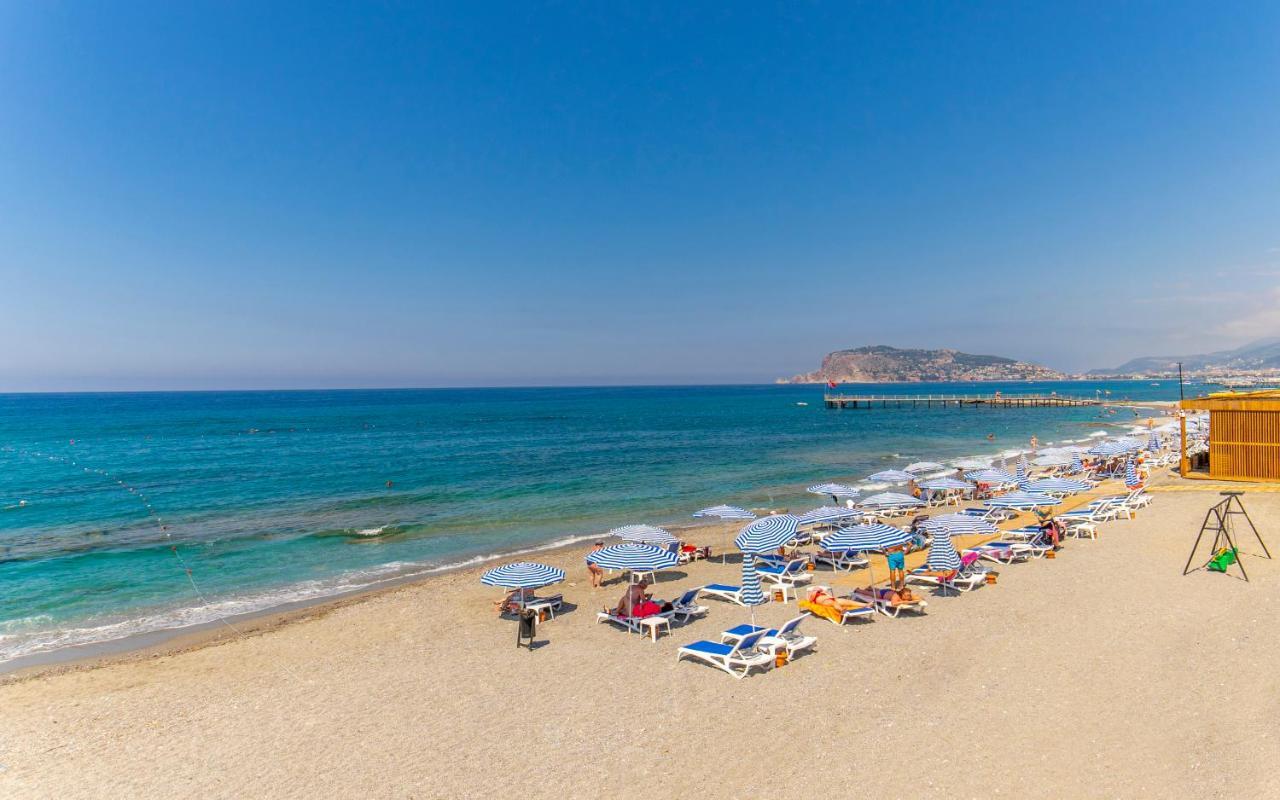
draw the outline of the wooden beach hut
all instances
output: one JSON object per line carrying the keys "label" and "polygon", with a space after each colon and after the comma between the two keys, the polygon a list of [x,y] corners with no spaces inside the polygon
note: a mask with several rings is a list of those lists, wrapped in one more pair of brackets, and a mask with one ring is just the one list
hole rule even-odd
{"label": "wooden beach hut", "polygon": [[[1280,482],[1280,389],[1239,393],[1229,392],[1211,394],[1205,397],[1181,401],[1180,406],[1187,411],[1208,411],[1210,416],[1209,477],[1213,479]],[[1186,422],[1184,417],[1182,424],[1181,474],[1186,478],[1189,472],[1186,448]]]}

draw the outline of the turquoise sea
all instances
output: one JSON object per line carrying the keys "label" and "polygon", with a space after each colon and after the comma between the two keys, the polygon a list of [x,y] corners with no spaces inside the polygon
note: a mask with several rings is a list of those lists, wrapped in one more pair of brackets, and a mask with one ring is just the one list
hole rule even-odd
{"label": "turquoise sea", "polygon": [[[500,556],[509,552],[591,537],[623,523],[685,524],[693,510],[720,502],[808,509],[824,500],[804,493],[808,484],[834,480],[858,483],[873,471],[922,459],[941,460],[1022,450],[1033,433],[1045,444],[1133,426],[1132,409],[934,409],[825,410],[821,387],[809,386],[670,387],[0,395],[0,663],[78,645],[197,624]],[[844,391],[1059,393],[1139,400],[1177,399],[1177,383],[1109,382],[844,386]]]}

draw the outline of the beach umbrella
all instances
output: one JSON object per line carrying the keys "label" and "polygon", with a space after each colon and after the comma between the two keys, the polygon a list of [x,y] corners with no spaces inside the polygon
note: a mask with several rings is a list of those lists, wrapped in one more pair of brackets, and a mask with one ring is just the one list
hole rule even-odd
{"label": "beach umbrella", "polygon": [[903,471],[915,474],[925,472],[946,469],[945,465],[936,462],[926,461],[921,462],[915,462],[905,467]]}
{"label": "beach umbrella", "polygon": [[534,562],[516,562],[493,568],[482,574],[481,583],[485,585],[520,590],[519,599],[521,609],[525,607],[526,599],[525,590],[534,589],[563,581],[566,576],[562,569]]}
{"label": "beach umbrella", "polygon": [[912,533],[903,529],[883,524],[865,524],[842,528],[824,538],[822,545],[824,549],[831,551],[876,551],[902,544],[912,538]]}
{"label": "beach umbrella", "polygon": [[1158,452],[1161,448],[1160,440],[1154,429],[1149,435],[1147,445],[1147,450],[1151,452]]}
{"label": "beach umbrella", "polygon": [[859,494],[859,490],[853,487],[844,484],[834,483],[826,483],[808,487],[807,491],[814,494],[831,496],[833,503],[838,503],[840,497],[853,498]]}
{"label": "beach umbrella", "polygon": [[908,472],[900,470],[883,470],[868,476],[867,480],[875,482],[903,483],[914,480],[915,476]]}
{"label": "beach umbrella", "polygon": [[1017,509],[1026,510],[1034,508],[1058,505],[1061,501],[1049,495],[1019,491],[1010,493],[985,501],[985,505],[991,507]]}
{"label": "beach umbrella", "polygon": [[973,515],[954,513],[928,519],[923,524],[926,530],[932,533],[943,530],[953,535],[958,534],[993,534],[999,531],[992,522]]}
{"label": "beach umbrella", "polygon": [[1084,466],[1081,457],[1079,453],[1073,453],[1069,471],[1074,474],[1076,474],[1084,472]]}
{"label": "beach umbrella", "polygon": [[586,558],[587,562],[605,569],[627,570],[641,572],[649,572],[674,567],[678,560],[678,555],[670,550],[650,545],[630,542],[625,544],[612,545],[590,553]]}
{"label": "beach umbrella", "polygon": [[696,518],[714,517],[726,520],[745,520],[755,519],[756,515],[751,512],[739,507],[727,505],[718,505],[697,511],[692,516]]}
{"label": "beach umbrella", "polygon": [[481,583],[485,585],[516,589],[535,589],[563,581],[566,576],[562,569],[534,562],[516,562],[493,568],[485,572],[481,577]]}
{"label": "beach umbrella", "polygon": [[979,469],[985,469],[991,467],[991,459],[967,458],[954,462],[954,466],[964,470]]}
{"label": "beach umbrella", "polygon": [[862,513],[858,510],[835,506],[822,506],[798,516],[798,525],[804,525],[826,523],[848,518],[852,516],[858,516]]}
{"label": "beach umbrella", "polygon": [[746,553],[764,553],[771,552],[795,539],[799,518],[790,514],[777,514],[758,519],[744,526],[734,540],[735,546]]}
{"label": "beach umbrella", "polygon": [[965,473],[965,477],[970,481],[984,483],[1004,484],[1015,483],[1017,478],[1002,470],[990,469],[984,469]]}
{"label": "beach umbrella", "polygon": [[918,484],[920,488],[932,490],[969,490],[974,488],[973,484],[953,478],[947,477],[927,479]]}
{"label": "beach umbrella", "polygon": [[1105,441],[1089,449],[1087,453],[1091,455],[1106,458],[1111,458],[1128,452],[1128,446],[1118,441]]}
{"label": "beach umbrella", "polygon": [[662,546],[678,543],[680,539],[662,528],[650,525],[637,524],[618,527],[609,531],[609,535],[615,536],[630,541]]}
{"label": "beach umbrella", "polygon": [[1056,492],[1074,494],[1092,488],[1090,484],[1082,481],[1060,478],[1046,478],[1029,482],[1026,489],[1032,492]]}
{"label": "beach umbrella", "polygon": [[754,611],[755,607],[768,601],[761,588],[761,580],[755,564],[756,558],[754,553],[744,552],[742,564],[741,581],[741,603],[751,609],[751,623],[754,628],[755,622]]}
{"label": "beach umbrella", "polygon": [[951,539],[951,532],[943,528],[935,532],[929,548],[926,565],[929,570],[958,570],[962,564],[960,558]]}
{"label": "beach umbrella", "polygon": [[1067,466],[1071,460],[1062,454],[1050,454],[1048,455],[1043,455],[1035,459],[1032,463],[1037,466],[1048,467],[1054,467]]}
{"label": "beach umbrella", "polygon": [[925,505],[922,501],[909,495],[891,492],[884,492],[867,497],[860,502],[863,507],[892,507],[897,508],[920,507]]}
{"label": "beach umbrella", "polygon": [[1126,462],[1125,475],[1124,479],[1126,487],[1133,488],[1141,485],[1141,481],[1137,473],[1135,460],[1131,458]]}
{"label": "beach umbrella", "polygon": [[1028,465],[1025,456],[1021,456],[1018,461],[1016,467],[1015,480],[1020,483],[1027,480]]}

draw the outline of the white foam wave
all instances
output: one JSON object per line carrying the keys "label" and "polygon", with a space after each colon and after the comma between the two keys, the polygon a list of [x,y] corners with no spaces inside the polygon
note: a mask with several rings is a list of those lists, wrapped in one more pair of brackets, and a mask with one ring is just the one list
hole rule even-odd
{"label": "white foam wave", "polygon": [[329,580],[304,581],[280,588],[249,593],[213,601],[207,604],[178,607],[130,617],[105,620],[97,624],[55,629],[46,628],[53,620],[45,615],[8,621],[0,631],[0,664],[17,658],[55,651],[63,648],[105,643],[137,636],[212,624],[235,617],[266,612],[287,605],[318,602],[336,596],[372,589],[391,582],[461,569],[515,556],[555,549],[602,537],[597,533],[565,537],[525,548],[483,554],[445,563],[393,562],[346,573]]}

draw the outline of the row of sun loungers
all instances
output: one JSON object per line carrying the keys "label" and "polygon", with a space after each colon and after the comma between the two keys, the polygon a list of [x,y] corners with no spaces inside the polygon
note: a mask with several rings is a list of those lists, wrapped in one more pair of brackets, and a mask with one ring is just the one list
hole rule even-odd
{"label": "row of sun loungers", "polygon": [[[798,628],[807,616],[820,616],[838,625],[857,620],[868,621],[878,614],[896,618],[904,613],[924,614],[927,600],[915,595],[906,598],[886,587],[865,587],[853,590],[847,597],[834,598],[826,587],[815,587],[827,595],[821,604],[813,602],[814,594],[799,603],[804,612],[776,629],[745,623],[723,631],[719,641],[699,640],[678,648],[677,660],[698,660],[741,679],[754,670],[767,670],[778,662],[778,652],[786,652],[787,659],[815,648],[817,637],[803,635]],[[981,563],[1011,564],[1044,557],[1053,547],[1038,525],[1003,531],[1001,539],[966,549],[961,555],[961,568],[953,571],[932,571],[922,566],[907,573],[908,583],[935,587],[941,592],[967,592],[989,582],[990,569]],[[1095,523],[1131,517],[1135,511],[1148,505],[1152,498],[1139,489],[1126,494],[1100,498],[1075,511],[1059,514],[1056,518],[1065,524],[1068,535],[1092,535]],[[667,621],[687,622],[708,612],[707,607],[698,605],[699,594],[744,606],[741,586],[713,583],[687,591],[671,603],[671,609],[656,616]],[[792,590],[812,580],[808,559],[761,557],[759,569],[766,594],[781,586]],[[820,551],[813,562],[829,564],[835,571],[866,565],[867,560],[859,554]],[[630,632],[642,633],[653,628],[653,623],[602,611],[597,616],[599,622],[609,621]],[[994,520],[1004,515],[1000,510],[970,509],[964,512]]]}

